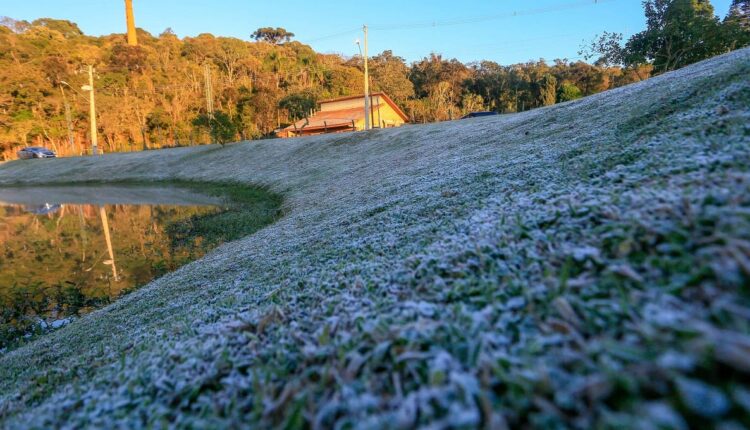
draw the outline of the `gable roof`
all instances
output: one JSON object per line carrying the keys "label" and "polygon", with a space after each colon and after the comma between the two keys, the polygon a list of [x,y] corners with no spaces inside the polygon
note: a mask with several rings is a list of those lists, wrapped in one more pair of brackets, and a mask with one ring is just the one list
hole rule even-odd
{"label": "gable roof", "polygon": [[[308,130],[306,131],[347,126],[351,125],[352,121],[362,120],[365,116],[364,103],[361,107],[342,109],[323,111],[319,111],[306,119],[302,119],[283,129],[289,131],[293,130],[297,131]],[[371,93],[371,97],[378,96],[381,101],[386,102],[370,106],[374,110],[386,105],[390,106],[405,122],[408,122],[408,118],[404,112],[383,92]],[[364,95],[348,96],[319,102],[321,105],[331,103],[356,99],[364,99]]]}
{"label": "gable roof", "polygon": [[[382,92],[370,93],[371,98],[377,96],[379,97],[389,105],[404,121],[404,122],[408,122],[408,117],[401,109],[386,93]],[[332,103],[337,102],[361,98],[364,99],[365,95],[356,95],[352,96],[346,96],[328,100],[320,102],[320,104]]]}
{"label": "gable roof", "polygon": [[[306,119],[302,119],[297,121],[292,125],[285,128],[285,130],[295,130],[295,125],[297,130],[308,130],[322,128],[334,128],[342,126],[348,126],[352,125],[352,121],[356,121],[365,118],[364,107],[359,108],[355,108],[327,111],[318,111],[313,115]],[[377,105],[372,108],[377,108],[381,105]]]}

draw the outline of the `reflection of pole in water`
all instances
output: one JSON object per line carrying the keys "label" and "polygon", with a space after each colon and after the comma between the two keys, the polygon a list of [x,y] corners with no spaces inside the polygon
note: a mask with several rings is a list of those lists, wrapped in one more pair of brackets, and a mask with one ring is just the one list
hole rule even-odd
{"label": "reflection of pole in water", "polygon": [[112,267],[113,275],[115,281],[119,281],[116,268],[110,233],[106,212],[104,207],[100,205],[100,213],[108,251],[110,259],[109,261]]}
{"label": "reflection of pole in water", "polygon": [[60,210],[58,218],[56,222],[56,228],[59,232],[60,225],[65,215],[66,211],[66,205],[60,205]]}
{"label": "reflection of pole in water", "polygon": [[87,237],[85,220],[84,213],[84,209],[83,205],[78,206],[79,212],[79,218],[81,233],[82,244],[81,248],[82,256],[82,262],[86,262],[86,253]]}

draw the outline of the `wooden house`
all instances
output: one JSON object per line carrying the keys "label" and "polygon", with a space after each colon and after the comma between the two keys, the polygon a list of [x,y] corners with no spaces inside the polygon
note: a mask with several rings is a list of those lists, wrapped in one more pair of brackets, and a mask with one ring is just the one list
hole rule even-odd
{"label": "wooden house", "polygon": [[[298,121],[288,127],[277,131],[277,135],[283,138],[363,130],[365,126],[365,101],[363,95],[357,95],[320,102],[320,109],[307,118]],[[398,127],[408,122],[408,117],[384,92],[371,94],[371,128],[385,128]]]}

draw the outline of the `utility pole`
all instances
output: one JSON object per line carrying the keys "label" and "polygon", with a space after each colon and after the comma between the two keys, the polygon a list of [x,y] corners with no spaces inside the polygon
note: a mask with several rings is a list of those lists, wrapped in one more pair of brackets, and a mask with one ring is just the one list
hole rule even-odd
{"label": "utility pole", "polygon": [[138,45],[133,8],[132,0],[125,0],[126,13],[127,29],[127,37],[128,45],[132,46],[136,46]]}
{"label": "utility pole", "polygon": [[68,137],[71,153],[74,149],[75,143],[74,138],[72,120],[71,110],[64,91],[63,85],[61,82],[60,86],[60,90],[63,98],[65,111],[65,115],[67,126]]}
{"label": "utility pole", "polygon": [[363,28],[364,32],[364,75],[365,109],[365,127],[364,125],[365,130],[369,130],[371,128],[370,113],[369,77],[368,58],[368,28],[365,24]]}
{"label": "utility pole", "polygon": [[92,155],[98,155],[98,141],[96,119],[96,113],[94,89],[94,85],[93,72],[94,72],[93,65],[88,66],[89,81],[89,85],[84,85],[81,89],[85,91],[89,91],[90,111],[91,143],[92,141]]}

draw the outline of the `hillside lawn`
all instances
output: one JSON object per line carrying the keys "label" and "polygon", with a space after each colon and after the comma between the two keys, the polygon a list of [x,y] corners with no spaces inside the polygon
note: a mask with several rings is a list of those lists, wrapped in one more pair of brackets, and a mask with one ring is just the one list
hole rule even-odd
{"label": "hillside lawn", "polygon": [[178,180],[262,185],[284,197],[284,217],[255,234],[223,245],[203,258],[62,329],[0,356],[0,428],[268,427],[291,428],[508,428],[528,426],[555,428],[675,428],[750,425],[750,50],[745,49],[640,83],[573,102],[518,114],[366,132],[89,157],[7,163],[0,166],[0,184]]}

